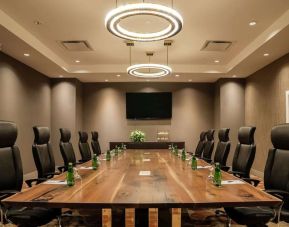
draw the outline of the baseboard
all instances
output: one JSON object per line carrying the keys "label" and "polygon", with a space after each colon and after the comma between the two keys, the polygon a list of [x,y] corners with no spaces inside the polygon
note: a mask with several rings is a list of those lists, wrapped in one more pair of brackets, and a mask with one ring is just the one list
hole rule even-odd
{"label": "baseboard", "polygon": [[37,178],[37,171],[33,171],[33,172],[28,173],[24,175],[24,180]]}
{"label": "baseboard", "polygon": [[262,180],[264,176],[264,172],[259,171],[254,169],[251,169],[251,174],[252,174],[256,176],[261,178]]}

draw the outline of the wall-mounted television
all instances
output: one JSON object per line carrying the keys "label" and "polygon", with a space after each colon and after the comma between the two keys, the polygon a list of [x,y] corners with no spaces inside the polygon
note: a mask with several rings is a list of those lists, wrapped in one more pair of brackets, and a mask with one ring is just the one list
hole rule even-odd
{"label": "wall-mounted television", "polygon": [[126,115],[127,119],[139,119],[143,120],[160,119],[170,119],[172,116],[172,92],[153,92],[151,93],[126,93]]}

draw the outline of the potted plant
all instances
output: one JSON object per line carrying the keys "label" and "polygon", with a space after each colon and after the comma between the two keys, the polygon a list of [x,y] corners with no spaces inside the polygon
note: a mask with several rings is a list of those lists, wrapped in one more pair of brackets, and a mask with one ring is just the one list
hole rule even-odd
{"label": "potted plant", "polygon": [[130,135],[130,140],[133,142],[144,142],[145,140],[145,133],[139,130],[135,130],[131,132]]}

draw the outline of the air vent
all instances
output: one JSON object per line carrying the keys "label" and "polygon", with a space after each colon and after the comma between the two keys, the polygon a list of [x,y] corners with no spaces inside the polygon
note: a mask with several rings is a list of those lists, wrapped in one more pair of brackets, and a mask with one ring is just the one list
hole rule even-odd
{"label": "air vent", "polygon": [[200,50],[205,51],[226,51],[232,44],[232,42],[230,41],[219,41],[210,40],[206,41],[202,49]]}
{"label": "air vent", "polygon": [[87,41],[81,40],[73,40],[71,41],[62,41],[60,42],[61,44],[66,50],[71,51],[92,51],[92,49],[88,43]]}

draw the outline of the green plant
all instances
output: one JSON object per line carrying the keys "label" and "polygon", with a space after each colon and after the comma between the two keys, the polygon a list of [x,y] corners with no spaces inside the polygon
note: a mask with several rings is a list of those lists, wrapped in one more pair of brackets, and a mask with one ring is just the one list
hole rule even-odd
{"label": "green plant", "polygon": [[145,133],[139,130],[135,130],[130,133],[130,137],[131,141],[136,142],[144,142],[145,138]]}

